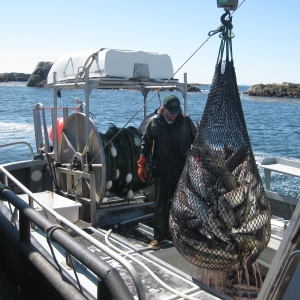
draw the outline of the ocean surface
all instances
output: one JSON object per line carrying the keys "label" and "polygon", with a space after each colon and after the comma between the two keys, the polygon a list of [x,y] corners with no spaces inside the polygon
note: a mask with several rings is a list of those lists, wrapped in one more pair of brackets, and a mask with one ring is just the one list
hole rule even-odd
{"label": "ocean surface", "polygon": [[[277,157],[300,161],[300,99],[255,97],[241,94],[250,86],[239,86],[240,96],[249,135],[255,157],[258,162],[267,157]],[[53,107],[53,89],[26,87],[25,82],[12,82],[10,83],[0,83],[0,101],[1,105],[0,118],[0,145],[21,141],[29,142],[36,154],[36,148],[32,114],[32,110],[35,104],[41,103],[46,107]],[[100,133],[105,133],[109,125],[113,124],[118,127],[139,126],[143,120],[142,110],[137,113],[143,106],[143,96],[139,91],[117,90],[102,90],[93,90],[90,97],[90,112],[96,117],[92,120]],[[273,172],[271,189],[300,198],[300,179]],[[188,93],[188,113],[194,122],[200,121],[206,102],[210,86],[198,86],[203,89],[201,93]],[[30,153],[25,144],[0,148],[0,164],[18,160],[25,160],[30,158]],[[85,103],[83,90],[62,90],[58,103],[58,107],[77,107],[73,100],[77,97]],[[161,92],[148,103],[147,112],[150,113],[160,106],[160,102],[169,92]],[[49,127],[51,118],[50,111],[46,111],[46,116]],[[153,96],[155,92],[150,92],[147,97],[148,101]],[[177,94],[182,99],[181,94],[176,92],[171,92]],[[261,172],[262,179],[264,180],[263,172]]]}

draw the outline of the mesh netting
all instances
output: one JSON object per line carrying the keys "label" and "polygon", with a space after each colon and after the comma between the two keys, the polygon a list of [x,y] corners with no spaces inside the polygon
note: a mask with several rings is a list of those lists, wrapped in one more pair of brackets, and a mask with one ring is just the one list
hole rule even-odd
{"label": "mesh netting", "polygon": [[[140,152],[142,132],[133,127],[123,128],[120,132],[120,129],[112,124],[111,125],[105,134],[100,133],[102,142],[105,149],[107,180],[112,180],[112,186],[109,190],[109,192],[122,197],[127,195],[129,189],[135,192],[137,192],[150,186],[153,180],[150,172],[148,172],[148,177],[145,183],[140,180],[138,176],[138,170],[137,162],[140,156]],[[116,149],[116,157],[112,156],[110,148],[113,147]],[[149,155],[148,160],[148,165],[151,164],[152,155]],[[128,173],[132,175],[132,179],[128,182],[127,178]],[[107,147],[108,142],[110,147]]]}
{"label": "mesh netting", "polygon": [[265,194],[251,146],[245,122],[238,90],[233,62],[227,61],[217,64],[211,88],[208,97],[206,105],[194,143],[189,154],[175,193],[170,214],[170,228],[174,244],[178,251],[193,264],[202,268],[219,269],[235,267],[247,263],[252,264],[267,245],[271,232],[270,221],[271,217],[270,206]]}

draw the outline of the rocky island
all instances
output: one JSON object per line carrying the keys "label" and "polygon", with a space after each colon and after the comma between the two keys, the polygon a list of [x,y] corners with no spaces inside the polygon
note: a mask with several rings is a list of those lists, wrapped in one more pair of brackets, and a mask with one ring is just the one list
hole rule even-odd
{"label": "rocky island", "polygon": [[50,70],[53,64],[53,62],[47,62],[49,61],[45,62],[39,62],[30,77],[27,83],[27,86],[36,87],[43,87],[47,82],[47,77]]}
{"label": "rocky island", "polygon": [[[288,98],[300,98],[300,84],[292,83],[288,82],[284,82],[281,84],[276,83],[272,84],[257,84],[253,85],[245,92],[242,94],[247,94],[251,96],[271,97]],[[16,73],[16,72],[0,74],[0,82],[21,81],[27,81],[27,86],[34,87],[43,87],[46,83],[48,74],[53,64],[52,62],[45,62],[43,61],[38,63],[32,74]],[[205,84],[188,84],[188,92],[201,92],[201,89],[196,86]]]}
{"label": "rocky island", "polygon": [[19,81],[28,81],[30,74],[20,73],[12,72],[10,73],[4,73],[0,74],[0,82],[4,82]]}
{"label": "rocky island", "polygon": [[32,74],[16,73],[18,72],[4,73],[0,74],[0,82],[11,82],[16,81],[27,82],[27,86],[34,87],[43,87],[46,83],[48,74],[53,64],[52,62],[39,62],[34,70]]}
{"label": "rocky island", "polygon": [[292,83],[288,82],[284,82],[281,84],[276,84],[278,83],[270,84],[257,84],[250,87],[244,94],[247,94],[251,96],[273,97],[288,98],[300,98],[300,84]]}
{"label": "rocky island", "polygon": [[[0,82],[21,81],[27,81],[27,86],[32,87],[43,87],[46,83],[48,74],[53,64],[52,62],[45,62],[43,61],[38,63],[32,74],[16,73],[14,72],[10,73],[6,73],[0,74]],[[201,89],[195,86],[195,84],[191,85],[192,84],[188,84],[188,92],[201,92]]]}

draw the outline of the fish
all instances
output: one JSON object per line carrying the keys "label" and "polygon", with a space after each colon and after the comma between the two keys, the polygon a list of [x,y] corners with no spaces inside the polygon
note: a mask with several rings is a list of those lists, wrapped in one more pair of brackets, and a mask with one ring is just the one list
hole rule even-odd
{"label": "fish", "polygon": [[250,159],[248,156],[245,161],[236,167],[232,172],[232,174],[236,177],[238,177],[241,172],[246,169],[247,169],[248,164],[249,164]]}
{"label": "fish", "polygon": [[227,243],[230,243],[231,241],[230,237],[225,233],[226,228],[225,228],[223,224],[221,226],[220,223],[219,224],[218,219],[213,219],[208,223],[204,224],[204,227],[209,231],[214,234],[214,237],[216,237],[221,240]]}
{"label": "fish", "polygon": [[200,168],[199,164],[194,157],[189,157],[187,160],[186,164],[188,177],[189,181],[186,182],[190,189],[194,191],[195,191],[196,195],[197,193],[204,201],[207,196],[207,189],[205,184],[205,180],[204,176],[205,176]]}
{"label": "fish", "polygon": [[219,179],[216,184],[216,188],[215,189],[218,195],[222,195],[228,191],[224,188],[224,187],[220,181]]}
{"label": "fish", "polygon": [[212,234],[210,231],[203,227],[203,228],[198,229],[198,232],[202,235],[206,237],[207,239],[211,240],[215,239],[214,238],[213,232]]}
{"label": "fish", "polygon": [[171,233],[172,235],[175,234],[178,236],[182,236],[183,235],[192,237],[195,235],[194,231],[184,227],[184,224],[182,220],[178,219],[173,215],[170,215],[169,222],[169,226],[171,230]]}
{"label": "fish", "polygon": [[261,245],[261,241],[258,240],[254,235],[248,234],[233,234],[232,237],[233,239],[236,243],[240,251],[249,251],[249,253],[253,251],[255,248],[260,246]]}
{"label": "fish", "polygon": [[221,155],[222,160],[226,161],[234,152],[234,150],[229,146],[225,143],[224,145],[223,152],[222,157]]}
{"label": "fish", "polygon": [[270,219],[270,214],[269,210],[266,210],[261,213],[258,213],[253,219],[249,221],[245,221],[241,226],[240,228],[232,228],[232,233],[249,233],[254,232],[264,226]]}
{"label": "fish", "polygon": [[243,167],[241,171],[237,178],[238,185],[239,184],[247,183],[250,184],[254,179],[254,175],[252,171],[250,170],[249,165],[250,164],[248,164]]}
{"label": "fish", "polygon": [[218,193],[215,188],[208,188],[207,191],[207,198],[205,198],[205,202],[209,207],[214,209],[215,212],[217,209],[218,197]]}
{"label": "fish", "polygon": [[227,201],[231,208],[234,208],[242,204],[245,200],[247,196],[249,187],[248,186],[247,184],[242,184],[244,185],[240,186],[229,192],[224,194],[223,198]]}
{"label": "fish", "polygon": [[188,200],[190,208],[193,210],[199,220],[203,225],[204,227],[210,231],[217,237],[222,240],[226,242],[230,242],[230,238],[218,227],[220,226],[214,218],[209,216],[208,210],[209,208],[207,204],[206,204],[202,201],[192,192],[186,187],[184,187],[184,192]]}
{"label": "fish", "polygon": [[183,192],[185,195],[188,201],[189,206],[194,213],[197,217],[199,221],[203,223],[207,223],[209,218],[208,215],[208,210],[209,208],[207,204],[206,204],[194,194],[191,190],[186,187],[183,187]]}
{"label": "fish", "polygon": [[231,172],[235,170],[234,169],[245,161],[248,156],[249,145],[242,145],[226,160],[225,165],[227,169]]}
{"label": "fish", "polygon": [[187,220],[186,223],[187,226],[192,229],[197,229],[201,227],[202,225],[202,223],[197,219],[190,219],[192,220]]}
{"label": "fish", "polygon": [[270,204],[265,193],[265,191],[264,192],[263,190],[258,198],[258,202],[259,206],[263,209],[268,209],[270,208]]}
{"label": "fish", "polygon": [[216,180],[219,179],[221,180],[223,185],[226,189],[228,191],[232,190],[236,187],[237,183],[235,178],[232,174],[225,166],[224,162],[216,156],[215,156],[208,150],[204,147],[203,146],[198,149],[200,153],[198,158],[204,158],[199,160],[203,166],[208,172],[209,174],[213,174]]}
{"label": "fish", "polygon": [[170,214],[170,228],[174,243],[179,252],[192,263],[198,266],[212,269],[229,268],[248,261],[257,257],[267,244],[270,231],[270,207],[264,191],[258,171],[251,155],[251,146],[244,144],[236,149],[230,144],[224,144],[224,148],[213,148],[199,137],[190,149],[188,156],[175,193]]}
{"label": "fish", "polygon": [[242,224],[244,222],[245,214],[245,210],[246,206],[245,203],[243,204],[238,207],[237,207],[234,209],[236,217],[238,223]]}
{"label": "fish", "polygon": [[235,264],[236,264],[236,260],[219,256],[209,253],[203,252],[198,249],[193,248],[189,243],[189,241],[184,242],[182,241],[178,246],[178,251],[188,260],[193,264],[200,267],[210,269],[217,269],[228,268]]}
{"label": "fish", "polygon": [[189,156],[186,161],[186,165],[188,172],[189,177],[192,185],[195,190],[197,190],[204,186],[204,181],[202,175],[202,171],[199,164],[193,156]]}
{"label": "fish", "polygon": [[232,173],[237,180],[237,183],[240,185],[247,183],[249,184],[253,181],[255,177],[250,167],[253,163],[250,158],[249,156],[248,156],[243,163],[242,163],[235,168]]}
{"label": "fish", "polygon": [[245,220],[251,220],[257,212],[257,197],[255,194],[254,188],[252,187],[250,187],[248,191],[248,196],[245,208],[244,216],[245,214]]}
{"label": "fish", "polygon": [[211,254],[232,260],[236,260],[238,257],[238,255],[236,254],[231,254],[231,253],[220,248],[211,248],[211,246],[207,243],[193,238],[182,236],[182,240],[190,246],[197,250],[201,251],[202,252]]}
{"label": "fish", "polygon": [[254,247],[251,252],[248,256],[247,259],[247,263],[250,264],[256,261],[260,254],[262,250],[263,250],[262,245],[261,245]]}
{"label": "fish", "polygon": [[243,174],[243,177],[242,175],[237,179],[238,183],[244,183],[242,182],[246,183],[251,184],[254,179],[254,174],[250,171],[246,172],[248,173]]}
{"label": "fish", "polygon": [[257,202],[259,206],[263,209],[269,209],[270,205],[269,200],[267,199],[265,191],[263,186],[260,181],[259,181],[255,187],[254,191],[255,193],[257,198]]}
{"label": "fish", "polygon": [[234,212],[228,203],[225,198],[221,198],[218,202],[218,214],[220,218],[227,226],[234,227],[238,224],[237,223],[236,217]]}
{"label": "fish", "polygon": [[198,261],[198,265],[201,261],[202,265],[199,265],[205,268],[216,269],[228,268],[229,267],[233,264],[235,263],[235,261],[231,259],[225,258],[218,256],[206,253],[202,253],[198,251],[196,255],[194,257],[194,261],[195,259]]}
{"label": "fish", "polygon": [[183,203],[178,201],[174,201],[171,208],[171,213],[178,217],[178,218],[185,219],[191,219],[196,218],[196,216],[193,210],[192,210],[187,206]]}

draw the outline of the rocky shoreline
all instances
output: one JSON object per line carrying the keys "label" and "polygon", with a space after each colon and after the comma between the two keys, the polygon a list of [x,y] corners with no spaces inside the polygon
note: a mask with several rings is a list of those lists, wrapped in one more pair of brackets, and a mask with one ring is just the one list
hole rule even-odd
{"label": "rocky shoreline", "polygon": [[[292,83],[288,82],[284,82],[281,84],[257,84],[253,85],[245,92],[242,94],[247,94],[251,96],[269,97],[290,98],[300,98],[300,84]],[[39,62],[36,67],[32,74],[27,74],[14,72],[10,73],[4,73],[0,74],[0,82],[23,81],[28,83],[25,85],[32,87],[42,87],[46,84],[47,76],[53,64],[54,63],[46,61],[48,62]],[[188,84],[188,92],[201,92],[201,89],[195,86],[197,85],[203,86],[207,84],[196,84]]]}
{"label": "rocky shoreline", "polygon": [[49,61],[45,62],[39,62],[30,77],[27,83],[27,86],[34,87],[43,87],[47,82],[47,77],[50,70],[53,64],[53,62],[47,62]]}
{"label": "rocky shoreline", "polygon": [[[36,67],[32,74],[16,73],[17,72],[8,73],[4,73],[0,74],[0,82],[4,82],[19,81],[23,82],[27,81],[27,82],[26,86],[33,87],[43,87],[46,83],[48,74],[53,64],[52,62],[39,62]],[[201,92],[200,88],[195,87],[196,84],[188,84],[188,92]]]}
{"label": "rocky shoreline", "polygon": [[30,77],[30,74],[20,73],[13,72],[11,73],[4,73],[0,74],[0,82],[5,82],[18,81],[25,82],[23,81],[28,81]]}
{"label": "rocky shoreline", "polygon": [[26,86],[33,87],[43,87],[46,83],[48,74],[53,64],[52,62],[39,62],[34,70],[32,74],[16,73],[18,72],[4,73],[0,74],[0,82],[12,82],[14,81],[27,82]]}
{"label": "rocky shoreline", "polygon": [[288,98],[300,98],[300,84],[292,83],[288,82],[284,82],[281,84],[257,84],[252,86],[245,92],[242,94],[247,94],[251,96],[271,97]]}

